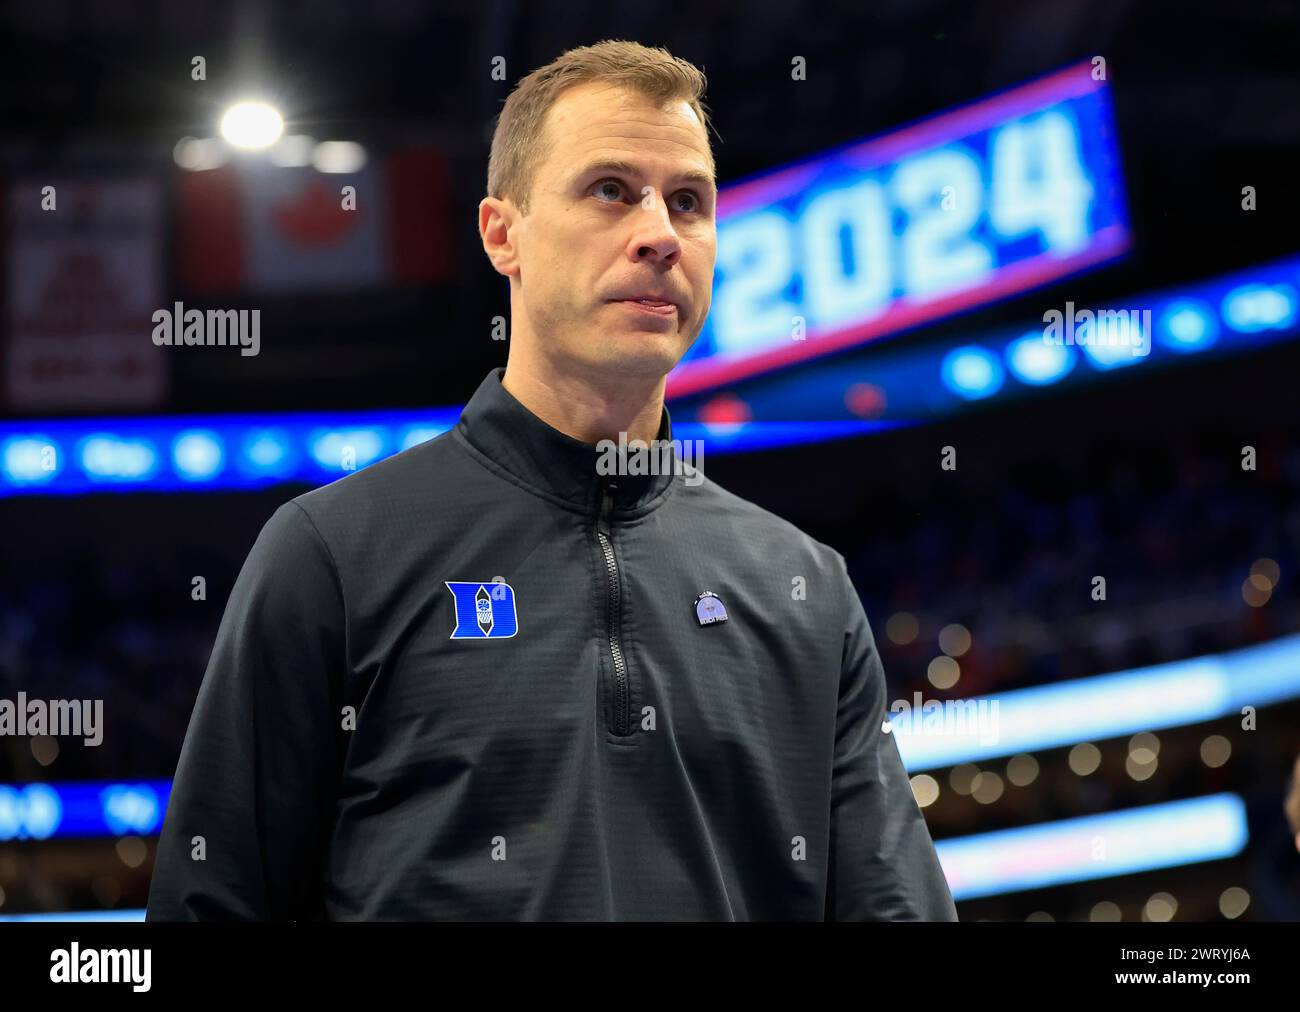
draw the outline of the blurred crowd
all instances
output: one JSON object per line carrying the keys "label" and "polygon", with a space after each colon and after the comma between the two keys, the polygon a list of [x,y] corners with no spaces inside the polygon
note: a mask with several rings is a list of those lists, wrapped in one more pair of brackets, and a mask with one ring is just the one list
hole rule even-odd
{"label": "blurred crowd", "polygon": [[[1188,445],[1154,459],[1142,449],[1104,448],[1081,471],[1067,472],[1049,458],[1036,462],[1019,481],[1006,482],[980,501],[954,497],[926,501],[909,519],[904,512],[889,521],[888,535],[844,552],[872,623],[893,688],[939,694],[927,678],[928,663],[939,654],[938,632],[956,622],[970,633],[970,648],[956,659],[961,673],[950,694],[962,697],[1143,666],[1241,647],[1300,630],[1300,447],[1264,456],[1256,471],[1242,471],[1240,456],[1230,447]],[[889,620],[899,614],[916,618],[914,637],[910,621]],[[1105,600],[1100,599],[1095,577],[1104,577]]]}
{"label": "blurred crowd", "polygon": [[0,697],[15,699],[20,689],[33,699],[103,699],[104,732],[102,745],[86,748],[79,739],[48,739],[35,748],[30,738],[0,737],[0,781],[170,777],[231,582],[241,560],[215,558],[202,568],[222,600],[197,602],[192,596],[189,572],[163,556],[141,553],[132,559],[108,560],[96,555],[48,556],[39,565],[7,558],[0,561]]}

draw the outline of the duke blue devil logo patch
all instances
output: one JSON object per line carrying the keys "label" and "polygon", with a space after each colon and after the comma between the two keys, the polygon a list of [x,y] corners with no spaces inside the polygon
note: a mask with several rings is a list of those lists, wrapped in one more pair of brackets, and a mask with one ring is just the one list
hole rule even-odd
{"label": "duke blue devil logo patch", "polygon": [[456,624],[450,639],[511,638],[518,632],[514,590],[504,582],[476,583],[472,582],[445,582],[446,587],[452,592],[455,606]]}

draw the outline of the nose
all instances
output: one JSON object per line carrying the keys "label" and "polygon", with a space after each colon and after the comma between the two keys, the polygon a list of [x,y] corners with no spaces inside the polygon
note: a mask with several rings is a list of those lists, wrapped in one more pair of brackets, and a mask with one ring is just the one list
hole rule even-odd
{"label": "nose", "polygon": [[629,242],[628,257],[635,262],[646,261],[656,265],[670,266],[677,263],[681,256],[681,244],[671,222],[669,212],[661,195],[656,190],[652,200],[649,196],[639,204],[641,209],[635,218],[634,230]]}

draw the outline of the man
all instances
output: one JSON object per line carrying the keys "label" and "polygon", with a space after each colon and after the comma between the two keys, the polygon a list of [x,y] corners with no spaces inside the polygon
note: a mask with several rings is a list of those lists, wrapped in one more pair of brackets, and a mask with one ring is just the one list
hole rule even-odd
{"label": "man", "polygon": [[671,440],[664,378],[693,342],[707,316],[715,255],[714,176],[699,70],[661,50],[608,41],[572,51],[520,81],[499,117],[478,224],[486,254],[510,285],[512,326],[508,366],[486,376],[452,432],[284,504],[263,529],[233,590],[183,749],[151,886],[149,919],[955,919],[955,908],[886,720],[884,675],[865,615],[840,554],[683,466],[609,476],[598,465],[600,440]]}

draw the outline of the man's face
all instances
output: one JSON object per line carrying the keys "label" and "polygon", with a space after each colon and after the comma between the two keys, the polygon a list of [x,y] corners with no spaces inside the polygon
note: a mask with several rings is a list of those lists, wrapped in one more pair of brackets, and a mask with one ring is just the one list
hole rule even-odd
{"label": "man's face", "polygon": [[[550,146],[534,177],[528,215],[517,219],[510,236],[517,245],[518,293],[540,351],[562,367],[600,376],[661,378],[680,360],[698,335],[709,311],[716,249],[715,200],[707,134],[687,102],[676,101],[662,108],[635,90],[593,82],[569,89],[550,107],[545,127]],[[660,301],[658,306],[633,301],[637,296]]]}

